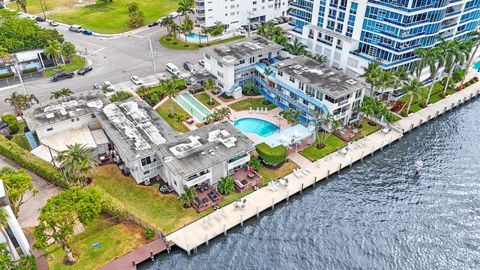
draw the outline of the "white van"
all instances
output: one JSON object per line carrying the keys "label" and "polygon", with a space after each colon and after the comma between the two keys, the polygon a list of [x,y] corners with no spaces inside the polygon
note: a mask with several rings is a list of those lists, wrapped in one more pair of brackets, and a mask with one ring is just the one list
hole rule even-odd
{"label": "white van", "polygon": [[69,28],[70,31],[79,33],[83,31],[83,28],[79,25],[71,25]]}
{"label": "white van", "polygon": [[178,67],[172,63],[167,63],[165,66],[166,70],[172,74],[176,75],[180,75],[180,71]]}

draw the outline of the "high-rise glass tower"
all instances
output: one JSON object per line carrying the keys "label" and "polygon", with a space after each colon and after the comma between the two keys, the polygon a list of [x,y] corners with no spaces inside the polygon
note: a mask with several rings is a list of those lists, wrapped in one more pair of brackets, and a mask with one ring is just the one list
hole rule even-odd
{"label": "high-rise glass tower", "polygon": [[455,38],[461,40],[466,39],[468,33],[477,29],[480,18],[480,0],[347,0],[292,0],[290,4],[290,24],[294,27],[293,31],[313,52],[328,56],[331,66],[343,69],[346,73],[355,76],[362,72],[362,67],[367,65],[371,61],[378,61],[384,69],[389,69],[404,65],[410,68],[418,58],[413,54],[413,50],[420,47],[429,47],[434,45],[439,41],[439,37],[450,39]]}

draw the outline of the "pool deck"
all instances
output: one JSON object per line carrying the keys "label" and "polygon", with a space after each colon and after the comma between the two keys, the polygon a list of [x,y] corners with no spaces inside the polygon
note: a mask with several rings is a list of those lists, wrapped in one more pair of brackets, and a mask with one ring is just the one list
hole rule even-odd
{"label": "pool deck", "polygon": [[[302,193],[305,188],[311,186],[335,173],[340,173],[343,168],[347,168],[369,156],[398,140],[402,138],[404,134],[441,115],[478,96],[480,89],[480,83],[477,83],[461,91],[449,96],[395,123],[397,131],[393,130],[385,134],[379,130],[365,138],[351,144],[351,149],[344,155],[337,153],[331,154],[305,167],[307,173],[303,176],[297,176],[293,173],[285,177],[289,183],[287,187],[278,187],[274,189],[264,187],[244,197],[246,201],[246,207],[240,209],[231,204],[223,207],[225,215],[215,212],[200,219],[168,235],[166,239],[173,242],[179,247],[189,253],[197,251],[197,247],[204,244],[208,245],[210,240],[220,235],[227,234],[228,230],[238,225],[243,225],[244,221],[255,216],[268,209],[272,209],[281,201],[288,201],[291,196],[297,193]],[[237,119],[243,117],[253,117],[247,112],[236,113]],[[265,115],[261,115],[263,120]]]}

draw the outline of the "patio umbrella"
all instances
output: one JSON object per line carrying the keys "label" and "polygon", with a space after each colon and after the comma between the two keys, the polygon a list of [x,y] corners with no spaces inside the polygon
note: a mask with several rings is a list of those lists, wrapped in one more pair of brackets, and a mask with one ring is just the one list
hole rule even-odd
{"label": "patio umbrella", "polygon": [[251,164],[249,168],[249,173],[253,173],[253,167]]}

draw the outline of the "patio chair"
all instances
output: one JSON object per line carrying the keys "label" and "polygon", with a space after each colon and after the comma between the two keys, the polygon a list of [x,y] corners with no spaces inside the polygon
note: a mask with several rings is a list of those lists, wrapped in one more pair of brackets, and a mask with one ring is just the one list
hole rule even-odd
{"label": "patio chair", "polygon": [[250,115],[253,111],[252,107],[249,107],[249,113]]}
{"label": "patio chair", "polygon": [[256,111],[257,114],[260,113],[260,108],[258,107],[257,106]]}
{"label": "patio chair", "polygon": [[267,107],[265,107],[265,114],[269,114],[267,113],[269,112]]}

